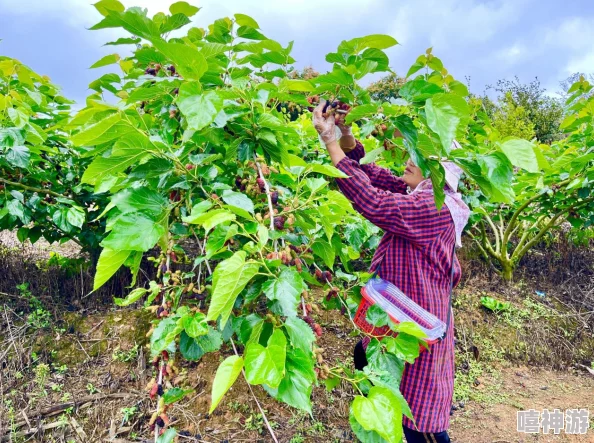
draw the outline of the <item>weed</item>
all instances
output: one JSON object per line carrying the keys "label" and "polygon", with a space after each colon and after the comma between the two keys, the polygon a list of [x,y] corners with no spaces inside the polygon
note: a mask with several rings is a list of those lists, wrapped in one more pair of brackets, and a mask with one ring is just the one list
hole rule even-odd
{"label": "weed", "polygon": [[17,290],[20,292],[21,297],[28,301],[31,311],[27,317],[27,323],[31,326],[37,329],[44,329],[49,327],[51,323],[51,315],[49,311],[47,311],[39,299],[33,295],[29,289],[29,283],[25,282],[17,286]]}
{"label": "weed", "polygon": [[112,354],[112,358],[114,361],[118,361],[126,363],[132,361],[133,361],[137,358],[139,347],[136,343],[134,347],[127,351],[123,351],[118,347],[114,350]]}
{"label": "weed", "polygon": [[290,443],[303,443],[305,442],[305,438],[300,434],[297,434],[293,436],[289,442]]}
{"label": "weed", "polygon": [[90,395],[91,394],[99,393],[100,392],[92,383],[88,383],[86,387],[86,388]]}
{"label": "weed", "polygon": [[121,412],[123,416],[122,422],[122,426],[128,422],[138,411],[138,410],[137,406],[130,406],[132,407],[125,408],[121,408]]}

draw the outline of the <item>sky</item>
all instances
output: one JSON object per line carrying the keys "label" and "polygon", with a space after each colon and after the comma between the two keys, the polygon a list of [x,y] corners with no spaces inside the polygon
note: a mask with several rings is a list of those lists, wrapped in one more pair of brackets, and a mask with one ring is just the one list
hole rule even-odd
{"label": "sky", "polygon": [[[310,65],[323,72],[331,68],[324,58],[344,39],[379,33],[392,35],[400,44],[388,50],[391,68],[403,76],[416,58],[430,46],[456,79],[469,83],[471,91],[480,94],[500,79],[511,79],[517,75],[522,82],[528,82],[537,77],[550,94],[559,91],[559,82],[575,72],[594,73],[594,2],[590,0],[269,0],[189,0],[203,9],[193,17],[193,26],[205,27],[216,19],[238,13],[248,14],[257,20],[263,33],[285,45],[290,41],[295,41],[293,55],[299,68]],[[87,30],[102,18],[89,1],[81,0],[0,0],[0,55],[15,57],[40,73],[48,75],[63,91],[66,96],[82,104],[89,93],[88,84],[105,72],[117,71],[117,67],[90,70],[90,66],[104,55],[118,51],[124,47],[102,46],[105,42],[127,34],[122,30]],[[148,8],[150,14],[168,10],[171,0],[123,0],[125,6],[139,6]]]}

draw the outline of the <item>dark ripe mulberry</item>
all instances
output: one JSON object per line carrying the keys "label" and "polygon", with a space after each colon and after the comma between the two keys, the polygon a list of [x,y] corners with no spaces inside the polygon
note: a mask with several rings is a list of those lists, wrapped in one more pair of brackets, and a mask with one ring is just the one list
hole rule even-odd
{"label": "dark ripe mulberry", "polygon": [[278,199],[279,195],[277,191],[275,191],[271,193],[271,198],[272,204],[276,205],[278,203]]}
{"label": "dark ripe mulberry", "polygon": [[162,396],[164,393],[163,385],[161,384],[158,385],[157,394],[160,396]]}
{"label": "dark ripe mulberry", "polygon": [[274,218],[274,227],[279,230],[280,230],[284,229],[285,219],[283,216],[279,216]]}
{"label": "dark ripe mulberry", "polygon": [[320,269],[316,269],[315,272],[316,279],[319,281],[323,281],[323,274],[321,270]]}
{"label": "dark ripe mulberry", "polygon": [[157,74],[157,70],[153,68],[148,68],[145,70],[145,74],[155,76]]}
{"label": "dark ripe mulberry", "polygon": [[172,75],[176,73],[176,70],[174,65],[171,65],[167,67],[167,69]]}
{"label": "dark ripe mulberry", "polygon": [[179,88],[175,88],[173,91],[173,95],[178,95],[179,91]]}
{"label": "dark ripe mulberry", "polygon": [[313,328],[313,326],[315,323],[314,319],[311,316],[307,315],[308,316],[304,316],[303,319],[305,322]]}
{"label": "dark ripe mulberry", "polygon": [[324,280],[328,282],[332,282],[332,279],[333,277],[330,271],[325,271],[324,274]]}
{"label": "dark ripe mulberry", "polygon": [[165,422],[164,421],[161,417],[157,417],[155,423],[159,428],[163,428],[165,426]]}
{"label": "dark ripe mulberry", "polygon": [[241,189],[243,184],[242,183],[242,178],[236,175],[235,184],[238,189]]}
{"label": "dark ripe mulberry", "polygon": [[156,312],[157,317],[160,318],[161,315],[164,310],[165,309],[161,306],[160,305]]}
{"label": "dark ripe mulberry", "polygon": [[266,187],[265,182],[262,178],[257,178],[257,183],[261,192],[264,192]]}

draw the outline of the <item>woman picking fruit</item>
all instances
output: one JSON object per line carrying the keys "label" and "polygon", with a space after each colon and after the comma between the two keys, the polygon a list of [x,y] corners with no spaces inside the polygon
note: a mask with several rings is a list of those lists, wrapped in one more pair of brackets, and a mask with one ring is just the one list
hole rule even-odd
{"label": "woman picking fruit", "polygon": [[[456,192],[461,171],[454,163],[443,163],[446,174],[445,205],[440,211],[436,208],[431,180],[424,178],[420,169],[409,160],[402,177],[396,177],[388,170],[373,164],[362,165],[358,162],[365,154],[362,144],[353,137],[350,126],[344,123],[344,113],[323,113],[327,106],[323,102],[314,109],[314,125],[326,147],[334,165],[350,177],[336,180],[340,189],[362,215],[385,232],[372,261],[371,267],[382,278],[394,284],[416,303],[445,322],[450,308],[449,297],[451,286],[459,282],[461,275],[460,265],[452,252],[455,245],[461,246],[461,233],[468,220],[469,209]],[[404,416],[404,433],[408,443],[423,442],[449,442],[448,430],[454,383],[454,348],[453,323],[451,322],[444,338],[431,347],[431,352],[423,352],[413,365],[406,364],[400,388],[411,409],[416,425]],[[355,367],[361,371],[367,363],[364,352],[369,339],[359,342],[355,348]],[[336,130],[337,125],[342,135],[338,141]]]}

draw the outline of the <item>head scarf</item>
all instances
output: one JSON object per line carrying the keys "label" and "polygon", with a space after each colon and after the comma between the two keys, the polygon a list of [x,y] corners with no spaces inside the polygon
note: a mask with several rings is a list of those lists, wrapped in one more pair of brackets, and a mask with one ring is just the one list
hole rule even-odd
{"label": "head scarf", "polygon": [[[456,246],[462,247],[461,238],[461,234],[469,219],[470,211],[467,205],[463,202],[461,194],[457,192],[458,183],[463,170],[451,162],[442,162],[445,172],[445,179],[446,183],[445,194],[445,204],[448,208],[452,217],[454,223],[456,235]],[[430,179],[425,179],[410,193],[413,194],[419,192],[429,192],[433,193],[433,187]]]}

